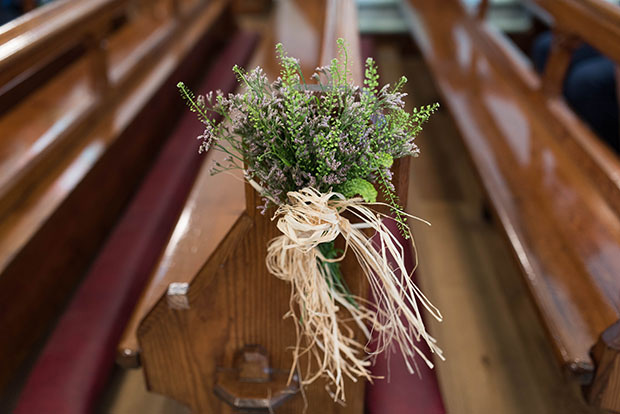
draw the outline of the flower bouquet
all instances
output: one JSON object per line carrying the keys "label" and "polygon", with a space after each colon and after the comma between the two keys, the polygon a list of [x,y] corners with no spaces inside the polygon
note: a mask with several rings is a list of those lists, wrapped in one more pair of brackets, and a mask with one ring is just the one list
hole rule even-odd
{"label": "flower bouquet", "polygon": [[[213,165],[213,174],[241,168],[246,179],[264,200],[263,213],[269,212],[282,234],[269,242],[266,265],[271,274],[291,284],[290,317],[294,319],[297,335],[290,377],[301,372],[300,357],[309,356],[300,384],[307,385],[321,377],[327,379],[333,399],[345,401],[344,378],[373,380],[369,370],[374,357],[392,346],[402,352],[410,372],[414,373],[416,355],[432,368],[431,363],[417,345],[420,340],[426,342],[431,351],[442,357],[441,351],[424,327],[420,308],[425,308],[440,321],[441,315],[407,276],[403,247],[383,222],[387,215],[378,209],[387,206],[405,238],[411,238],[406,218],[414,218],[401,209],[392,181],[391,167],[395,159],[420,154],[414,139],[438,105],[430,105],[408,112],[404,110],[404,76],[394,86],[386,85],[379,89],[379,78],[374,59],[367,60],[363,87],[349,83],[347,49],[340,38],[339,55],[329,66],[318,68],[309,83],[304,78],[298,60],[287,55],[279,43],[276,48],[281,65],[281,75],[271,83],[260,66],[248,73],[235,65],[233,70],[244,89],[242,93],[225,96],[220,92],[195,97],[182,82],[178,84],[180,93],[205,126],[200,147],[201,152],[214,148],[227,154],[226,161]],[[354,255],[369,285],[374,301],[352,294],[342,275],[339,264],[346,255]],[[370,341],[372,332],[379,340],[376,350],[370,353],[366,342],[357,341],[350,324],[356,325]],[[338,250],[335,241],[343,239],[344,248]],[[376,201],[380,192],[384,201]]]}

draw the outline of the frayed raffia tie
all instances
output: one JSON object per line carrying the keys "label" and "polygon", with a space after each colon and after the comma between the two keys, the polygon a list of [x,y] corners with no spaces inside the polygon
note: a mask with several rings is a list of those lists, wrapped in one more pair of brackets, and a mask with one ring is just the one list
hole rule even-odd
{"label": "frayed raffia tie", "polygon": [[[283,234],[270,241],[266,261],[268,269],[273,275],[291,283],[291,306],[287,316],[294,318],[297,334],[297,343],[294,349],[294,362],[291,375],[298,370],[301,356],[309,354],[304,372],[300,372],[302,385],[310,384],[321,376],[327,378],[333,398],[345,401],[344,381],[346,376],[355,382],[360,377],[372,381],[370,367],[373,357],[392,346],[397,346],[402,353],[410,373],[414,372],[416,354],[432,369],[433,365],[417,345],[423,339],[431,351],[443,359],[442,352],[425,328],[420,310],[424,306],[437,321],[442,319],[441,315],[411,280],[405,267],[404,250],[398,240],[382,222],[383,215],[374,211],[360,198],[346,199],[343,195],[334,192],[322,194],[310,188],[288,193],[290,204],[280,206],[273,217],[278,219],[277,227]],[[341,261],[349,251],[353,251],[364,275],[368,280],[376,305],[363,298],[357,297],[333,288],[325,266],[318,265],[318,258],[323,262]],[[318,245],[335,240],[339,235],[345,239],[345,250],[340,258],[328,259],[321,255]],[[369,354],[366,344],[357,341],[350,323],[356,324],[369,341],[373,330],[377,335],[377,349]],[[376,231],[374,245],[362,230],[368,228]],[[353,224],[341,214],[346,210],[361,222]]]}

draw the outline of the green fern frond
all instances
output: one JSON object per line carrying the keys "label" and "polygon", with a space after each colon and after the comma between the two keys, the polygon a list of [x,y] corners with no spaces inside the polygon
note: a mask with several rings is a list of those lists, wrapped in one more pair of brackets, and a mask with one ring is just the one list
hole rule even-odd
{"label": "green fern frond", "polygon": [[202,120],[208,121],[207,111],[204,102],[200,102],[195,96],[193,92],[182,82],[178,82],[177,87],[183,99],[191,111],[196,113],[204,119]]}

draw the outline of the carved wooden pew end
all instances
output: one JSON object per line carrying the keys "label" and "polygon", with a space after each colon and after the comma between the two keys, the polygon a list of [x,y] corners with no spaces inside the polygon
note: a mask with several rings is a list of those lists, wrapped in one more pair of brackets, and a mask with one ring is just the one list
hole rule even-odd
{"label": "carved wooden pew end", "polygon": [[[303,399],[295,396],[299,387],[297,380],[287,383],[292,361],[291,347],[297,342],[292,319],[283,319],[289,308],[290,286],[268,273],[265,263],[268,242],[280,233],[268,215],[255,214],[260,199],[247,184],[247,212],[242,215],[190,283],[173,283],[138,328],[138,339],[141,350],[141,360],[150,390],[169,396],[189,406],[195,413],[210,412],[227,413],[235,410],[270,409],[279,407],[277,413],[297,413],[303,410],[305,403]],[[310,412],[322,411],[327,414],[362,414],[365,382],[347,382],[347,407],[336,404],[325,390],[324,380],[318,380],[304,389]],[[364,297],[367,288],[356,274],[357,264],[353,256],[348,256],[342,263],[343,274],[354,293]],[[299,366],[305,367],[306,359],[302,358]]]}
{"label": "carved wooden pew end", "polygon": [[235,409],[268,412],[276,408],[299,392],[299,380],[297,375],[293,376],[291,382],[288,382],[289,372],[282,370],[275,370],[271,368],[269,356],[266,349],[259,345],[247,345],[238,351],[234,358],[234,367],[230,369],[220,367],[216,368],[216,377],[214,390],[215,394]]}

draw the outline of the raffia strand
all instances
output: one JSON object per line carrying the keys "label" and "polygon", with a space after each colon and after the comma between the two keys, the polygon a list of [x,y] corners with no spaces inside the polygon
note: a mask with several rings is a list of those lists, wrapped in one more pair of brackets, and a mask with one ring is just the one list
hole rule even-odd
{"label": "raffia strand", "polygon": [[[411,280],[406,269],[404,250],[396,237],[383,223],[384,215],[373,210],[360,198],[347,199],[339,192],[321,193],[311,188],[306,188],[299,191],[287,193],[291,204],[279,206],[273,218],[282,234],[269,242],[266,260],[267,269],[275,276],[291,284],[290,309],[286,316],[294,319],[297,335],[297,341],[293,350],[294,359],[290,378],[299,371],[302,387],[322,378],[327,379],[329,392],[335,400],[344,402],[346,398],[344,386],[346,377],[354,381],[361,379],[373,380],[370,368],[375,357],[390,347],[397,347],[403,355],[409,372],[415,373],[417,356],[432,368],[433,364],[420,349],[419,342],[424,341],[432,352],[442,359],[443,355],[434,338],[426,331],[420,308],[426,309],[436,320],[442,321],[442,315]],[[318,266],[319,261],[340,261],[351,252],[355,255],[364,276],[368,281],[375,303],[360,297],[342,293],[330,286],[326,266]],[[322,256],[318,248],[320,244],[333,241],[338,237],[344,237],[346,251],[336,259],[328,259]],[[360,344],[350,324],[356,324],[367,340]],[[377,338],[377,347],[372,353],[367,346],[373,331]],[[342,215],[346,210],[360,222],[353,223]],[[374,243],[364,232],[365,228],[375,231]],[[306,366],[300,367],[301,358],[307,355]]]}

